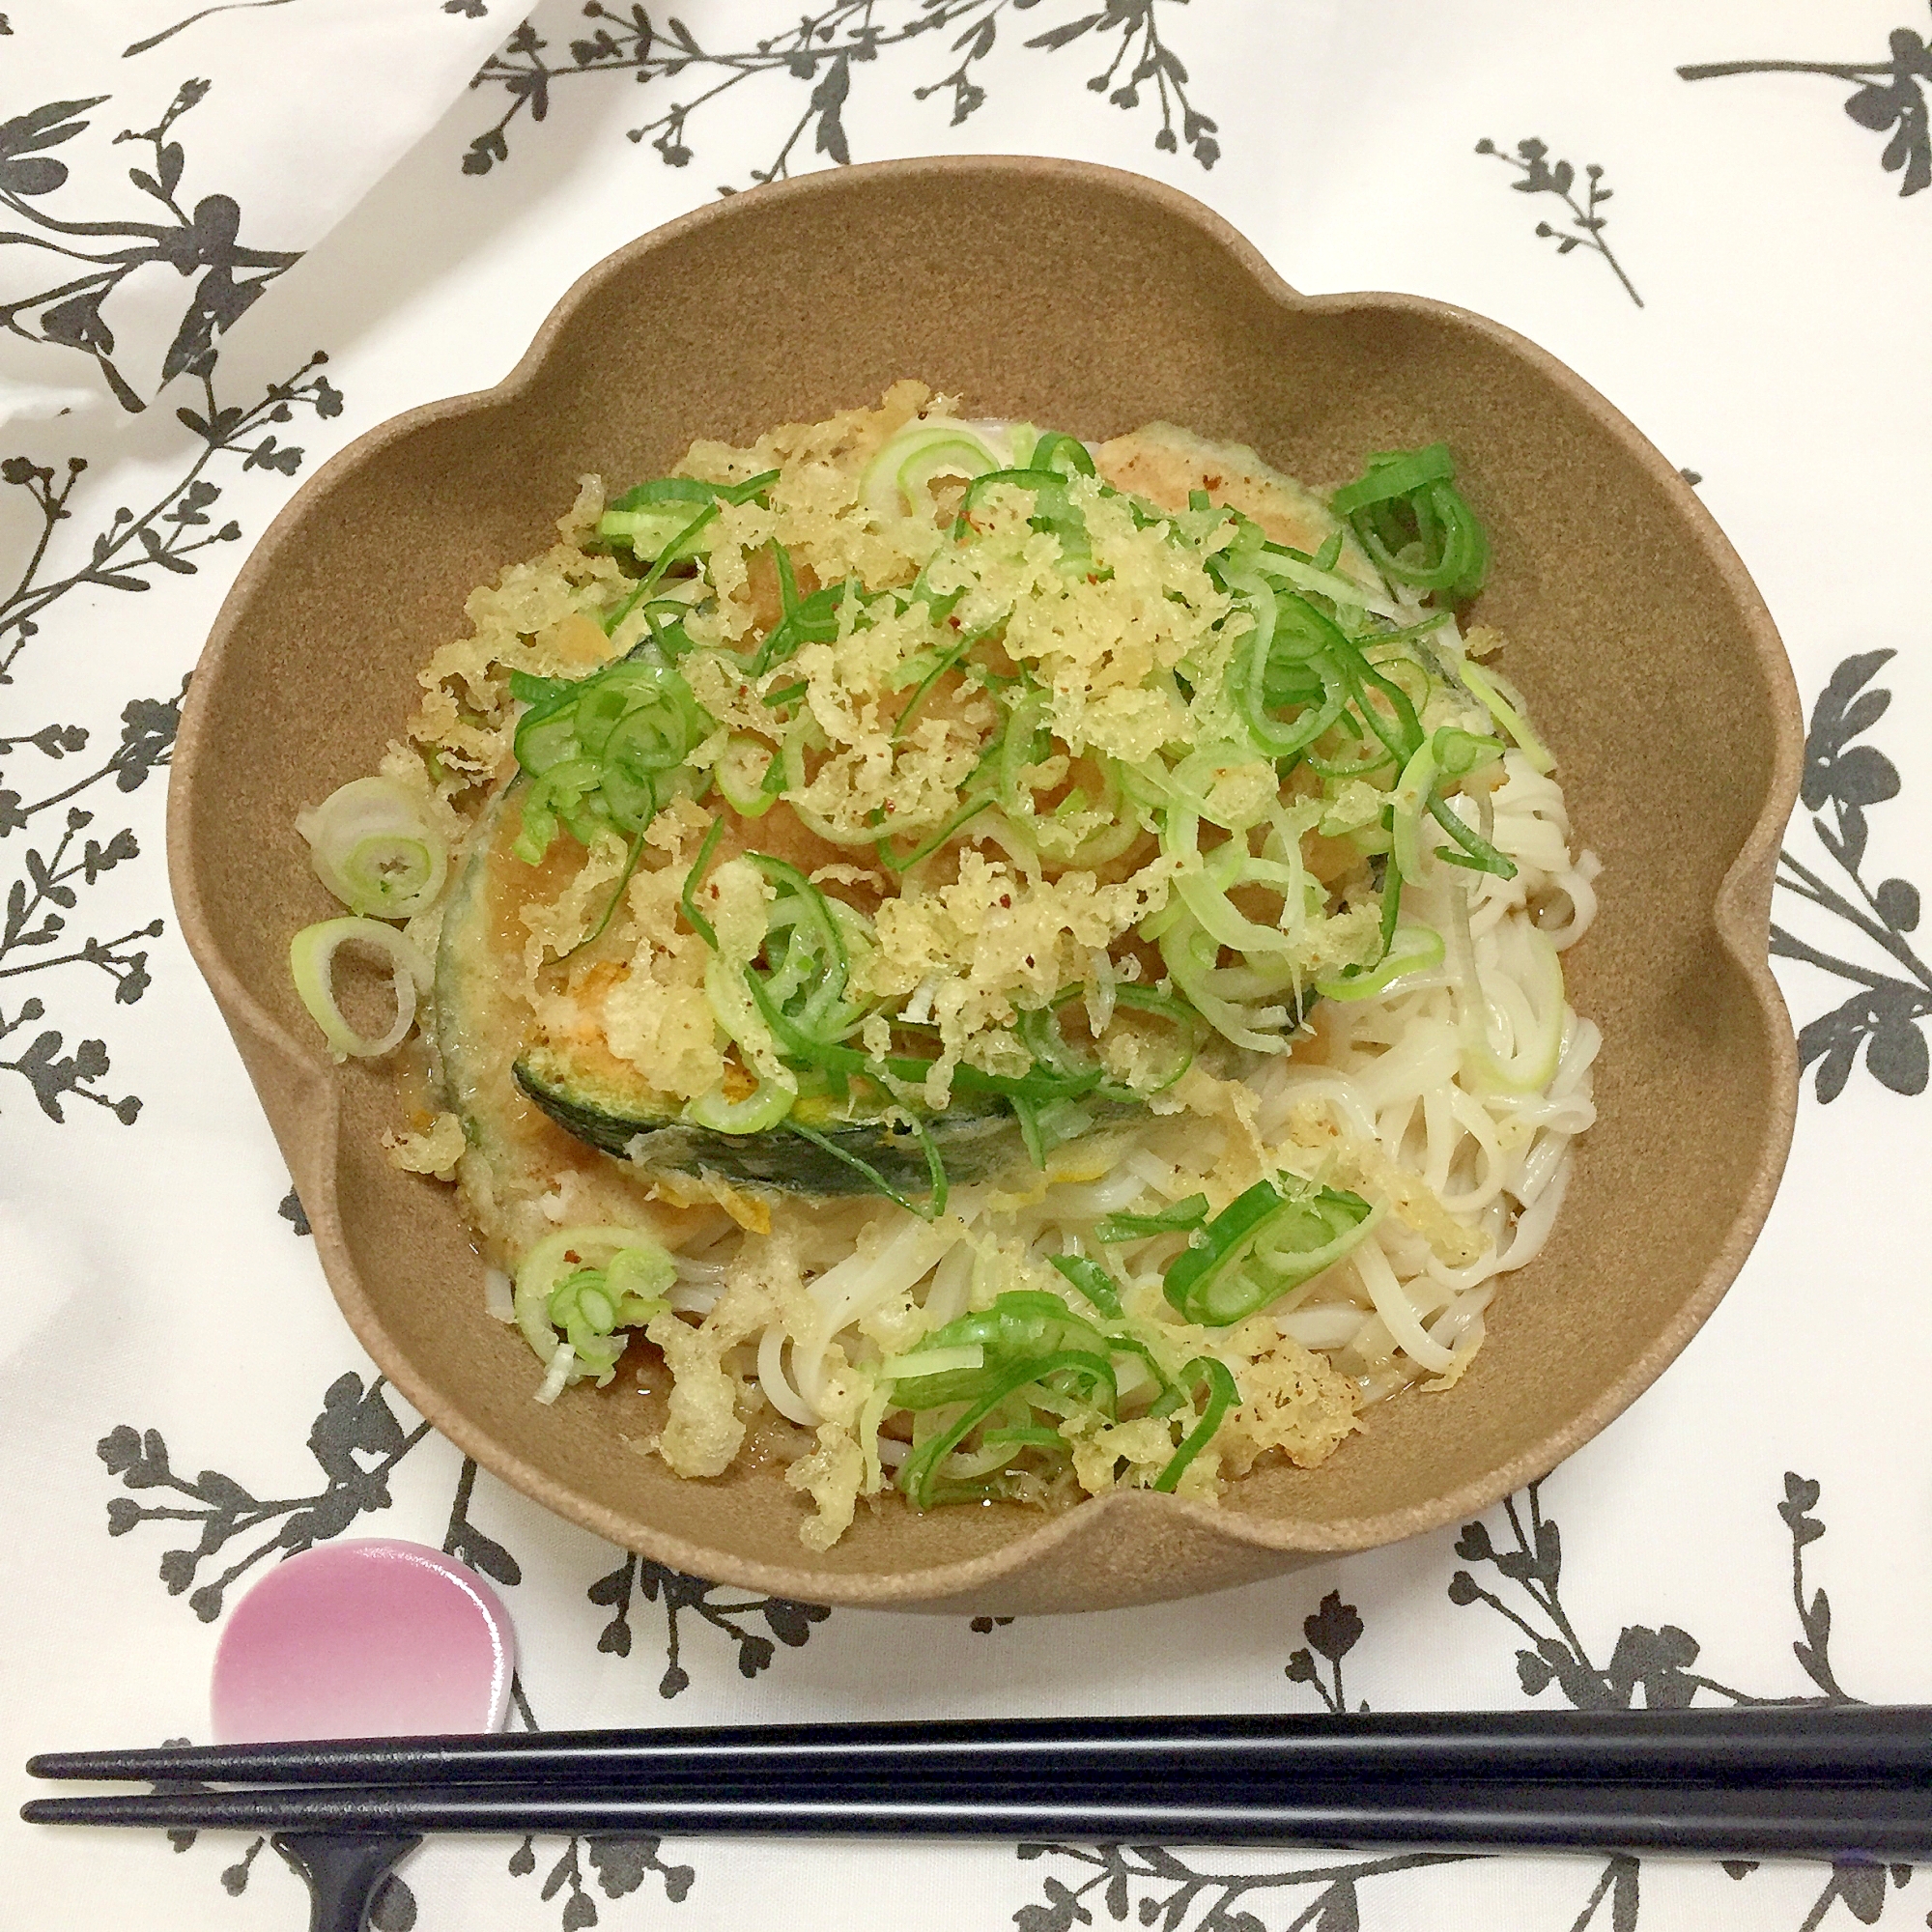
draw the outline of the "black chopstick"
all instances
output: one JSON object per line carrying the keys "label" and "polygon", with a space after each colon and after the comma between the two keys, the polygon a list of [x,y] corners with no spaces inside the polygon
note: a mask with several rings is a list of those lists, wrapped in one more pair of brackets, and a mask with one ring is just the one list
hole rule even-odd
{"label": "black chopstick", "polygon": [[516,1784],[430,1788],[309,1789],[40,1799],[22,1807],[28,1822],[360,1835],[431,1832],[876,1836],[1379,1847],[1457,1851],[1594,1849],[1744,1857],[1793,1856],[1906,1861],[1932,1855],[1932,1792],[1922,1787],[1717,1787],[1628,1782],[1602,1785],[1495,1781],[1475,1785],[1386,1780],[1260,1800],[1237,1791],[1175,1800],[1151,1769],[1138,1796],[1121,1795],[1103,1803],[1042,1778],[1036,1787],[974,1795],[896,1797],[886,1784],[852,1797],[822,1799],[785,1788],[661,1799]]}
{"label": "black chopstick", "polygon": [[887,1774],[997,1782],[1044,1767],[1058,1776],[1117,1764],[1240,1778],[1424,1777],[1445,1782],[1540,1779],[1875,1784],[1932,1779],[1932,1707],[1797,1707],[1677,1711],[1392,1713],[1259,1717],[1142,1718],[675,1728],[56,1752],[30,1759],[31,1774],[49,1778],[234,1781],[285,1784],[593,1783],[608,1787],[705,1779],[757,1770],[777,1776],[871,1764]]}

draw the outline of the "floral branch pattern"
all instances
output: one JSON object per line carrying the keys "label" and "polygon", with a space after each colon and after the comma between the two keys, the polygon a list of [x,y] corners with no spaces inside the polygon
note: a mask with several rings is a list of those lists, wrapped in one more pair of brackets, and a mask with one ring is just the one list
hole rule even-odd
{"label": "floral branch pattern", "polygon": [[469,1520],[469,1511],[471,1504],[478,1466],[473,1459],[466,1457],[461,1467],[446,1530],[441,1546],[443,1552],[502,1586],[515,1587],[523,1581],[521,1566],[503,1546],[477,1528]]}
{"label": "floral branch pattern", "polygon": [[[0,927],[0,980],[74,965],[94,966],[113,980],[116,1005],[137,1003],[151,984],[146,951],[128,951],[134,942],[158,936],[163,928],[158,919],[104,941],[91,934],[74,950],[61,951],[79,892],[141,853],[134,832],[124,827],[104,844],[83,835],[95,814],[70,804],[61,837],[50,852],[32,846],[22,852],[23,871],[12,880]],[[0,787],[0,838],[27,826],[38,811],[64,801],[111,775],[121,792],[136,790],[153,771],[167,765],[178,724],[182,693],[169,700],[137,699],[124,708],[121,744],[100,768],[30,805],[23,805],[19,793]],[[84,1039],[72,1053],[64,1053],[64,1035],[57,1028],[38,1032],[17,1057],[0,1065],[27,1080],[43,1114],[59,1124],[64,1122],[63,1098],[72,1095],[104,1107],[125,1124],[133,1124],[142,1104],[136,1095],[112,1099],[97,1086],[111,1065],[104,1041]],[[89,734],[80,726],[59,724],[0,745],[0,753],[26,743],[55,759],[85,749]],[[45,1017],[45,1002],[30,997],[9,1017],[0,1010],[0,1041]]]}
{"label": "floral branch pattern", "polygon": [[1465,1523],[1455,1548],[1465,1563],[1491,1566],[1527,1601],[1521,1611],[1464,1569],[1454,1572],[1447,1588],[1451,1602],[1462,1607],[1482,1603],[1512,1625],[1528,1640],[1517,1653],[1518,1677],[1525,1695],[1535,1697],[1553,1685],[1577,1709],[1633,1708],[1640,1691],[1648,1708],[1684,1708],[1702,1690],[1734,1705],[1796,1705],[1856,1702],[1838,1686],[1830,1662],[1831,1605],[1822,1588],[1806,1595],[1804,1549],[1825,1534],[1824,1522],[1809,1514],[1820,1496],[1819,1484],[1787,1472],[1779,1511],[1792,1540],[1791,1585],[1801,1632],[1793,1652],[1820,1695],[1756,1696],[1691,1669],[1702,1650],[1696,1638],[1676,1625],[1623,1627],[1605,1664],[1596,1663],[1565,1608],[1561,1594],[1562,1548],[1558,1524],[1542,1511],[1541,1483],[1529,1486],[1520,1504],[1514,1496],[1503,1505],[1511,1542],[1499,1548],[1483,1522]]}
{"label": "floral branch pattern", "polygon": [[[123,50],[123,58],[131,58],[147,52],[211,16],[232,13],[261,11],[288,5],[291,0],[219,0],[219,4],[209,5]],[[488,17],[487,0],[442,0],[442,11],[449,14],[461,14],[470,18]],[[4,15],[0,15],[0,32],[5,32]]]}
{"label": "floral branch pattern", "polygon": [[[1354,1606],[1345,1604],[1338,1591],[1331,1591],[1322,1599],[1316,1612],[1304,1619],[1303,1632],[1308,1647],[1293,1650],[1284,1670],[1290,1681],[1311,1685],[1329,1712],[1339,1714],[1350,1708],[1342,1676],[1343,1660],[1364,1634],[1364,1625]],[[1329,1664],[1330,1680],[1324,1683],[1315,1658],[1319,1657]]]}
{"label": "floral branch pattern", "polygon": [[[539,1897],[545,1902],[563,1896],[559,1921],[563,1932],[581,1932],[599,1923],[599,1909],[585,1882],[585,1865],[595,1874],[595,1883],[608,1899],[618,1899],[639,1890],[648,1873],[659,1874],[668,1902],[681,1903],[690,1893],[696,1875],[691,1866],[667,1864],[661,1857],[662,1839],[645,1834],[597,1834],[571,1836],[542,1883]],[[534,1838],[526,1835],[509,1859],[507,1869],[513,1877],[527,1877],[535,1871],[538,1863]]]}
{"label": "floral branch pattern", "polygon": [[1303,1888],[1313,1891],[1302,1910],[1283,1923],[1283,1932],[1355,1932],[1361,1921],[1358,1889],[1365,1881],[1464,1860],[1458,1854],[1406,1854],[1267,1873],[1232,1873],[1199,1868],[1175,1853],[1153,1846],[1104,1845],[1088,1847],[1055,1843],[1021,1845],[1020,1860],[1059,1859],[1073,1864],[1078,1883],[1069,1884],[1055,1872],[1042,1873],[1040,1902],[1024,1905],[1012,1916],[1017,1932],[1072,1932],[1073,1926],[1095,1923],[1091,1899],[1113,1920],[1176,1932],[1186,1922],[1197,1932],[1270,1932],[1266,1921],[1247,1907],[1285,1897],[1298,1905]]}
{"label": "floral branch pattern", "polygon": [[[195,365],[204,403],[176,412],[199,446],[181,473],[142,511],[119,506],[68,566],[52,564],[62,526],[74,521],[87,462],[71,456],[60,470],[18,454],[0,461],[0,485],[23,493],[37,526],[19,578],[0,598],[0,686],[13,685],[19,661],[53,608],[81,589],[145,594],[158,581],[198,574],[197,553],[241,539],[242,526],[232,519],[215,527],[213,512],[224,490],[207,472],[220,459],[292,477],[304,460],[301,446],[283,444],[274,431],[305,408],[324,419],[342,413],[342,395],[320,374],[321,353],[246,408],[219,403],[214,386],[214,351],[209,348]],[[62,769],[46,789],[8,784],[0,769],[0,843],[32,831],[41,814],[66,808],[59,838],[19,847],[0,926],[0,981],[64,968],[96,969],[113,980],[115,1005],[133,1006],[151,986],[147,952],[137,945],[164,930],[157,918],[107,939],[91,933],[76,948],[69,942],[69,922],[82,893],[143,850],[132,828],[123,827],[104,840],[87,835],[97,815],[74,801],[108,781],[121,795],[133,792],[169,764],[186,682],[170,697],[137,697],[122,707],[120,741],[105,758],[72,778],[71,761],[88,750],[93,734],[83,724],[60,720],[0,737],[0,762],[30,753]],[[113,1096],[99,1086],[112,1065],[104,1040],[85,1037],[69,1051],[63,1028],[42,1027],[47,1002],[35,996],[10,1011],[0,1003],[0,1044],[23,1035],[0,1067],[26,1080],[46,1119],[63,1123],[68,1096],[87,1099],[132,1125],[142,1105],[137,1095]]]}
{"label": "floral branch pattern", "polygon": [[177,197],[185,167],[185,152],[171,130],[210,92],[210,82],[194,78],[184,83],[155,128],[119,132],[113,140],[147,144],[153,167],[130,166],[128,181],[165,213],[168,219],[70,220],[49,212],[41,201],[68,184],[68,164],[43,151],[78,137],[93,124],[80,117],[108,100],[107,96],[49,102],[0,125],[0,210],[28,224],[27,230],[0,232],[0,245],[41,251],[58,259],[55,284],[0,305],[0,326],[25,340],[74,350],[92,358],[122,408],[138,412],[146,404],[115,362],[116,337],[102,306],[141,268],[164,264],[196,282],[160,369],[159,386],[193,368],[275,278],[300,258],[297,252],[257,249],[240,242],[241,207],[225,193],[203,196],[189,212]]}
{"label": "floral branch pattern", "polygon": [[1548,163],[1547,143],[1533,137],[1518,142],[1515,156],[1504,154],[1486,137],[1476,144],[1477,155],[1493,156],[1518,171],[1520,178],[1510,185],[1516,191],[1530,194],[1548,192],[1557,195],[1571,212],[1568,234],[1541,220],[1534,231],[1539,238],[1555,240],[1558,257],[1582,249],[1599,254],[1610,268],[1635,306],[1642,308],[1643,301],[1604,235],[1609,218],[1599,212],[1614,192],[1602,185],[1605,170],[1595,162],[1584,168],[1584,199],[1580,204],[1576,195],[1577,171],[1567,159]]}
{"label": "floral branch pattern", "polygon": [[[567,62],[546,59],[551,43],[526,20],[480,71],[471,86],[500,91],[507,103],[496,123],[472,139],[463,161],[464,173],[482,176],[509,158],[507,129],[523,114],[534,124],[547,119],[556,84],[590,74],[623,74],[644,83],[689,75],[696,88],[629,133],[633,143],[648,142],[667,166],[685,167],[694,157],[692,119],[748,82],[771,75],[810,89],[768,163],[750,172],[752,185],[788,177],[794,156],[806,148],[842,166],[852,158],[844,114],[859,71],[926,36],[951,33],[947,52],[959,57],[946,72],[913,90],[918,101],[939,97],[951,106],[951,126],[959,127],[987,102],[983,67],[999,43],[1001,18],[1032,11],[1044,0],[837,0],[800,17],[795,28],[741,49],[706,49],[675,14],[656,19],[642,3],[622,12],[591,0],[582,10],[592,30],[569,43]],[[1092,8],[1022,41],[1024,49],[1051,52],[1091,41],[1105,63],[1085,84],[1124,111],[1136,110],[1150,93],[1161,118],[1153,144],[1158,152],[1176,154],[1183,142],[1202,168],[1211,168],[1220,154],[1217,124],[1190,100],[1188,70],[1161,33],[1161,10],[1187,0],[1096,0]]]}
{"label": "floral branch pattern", "polygon": [[1912,942],[1922,911],[1918,888],[1894,876],[1870,887],[1863,876],[1870,808],[1897,797],[1902,783],[1894,762],[1873,746],[1856,743],[1889,708],[1891,693],[1867,686],[1894,652],[1883,649],[1849,657],[1840,663],[1815,703],[1807,735],[1800,803],[1810,812],[1813,834],[1851,889],[1843,892],[1788,849],[1780,853],[1777,885],[1797,898],[1829,912],[1870,943],[1894,970],[1840,957],[1774,924],[1769,938],[1772,955],[1801,960],[1860,988],[1844,1004],[1806,1024],[1799,1034],[1801,1069],[1816,1065],[1814,1092],[1822,1103],[1842,1093],[1862,1050],[1865,1067],[1881,1084],[1901,1096],[1924,1093],[1928,1083],[1928,1048],[1919,1023],[1932,1011],[1932,970]]}
{"label": "floral branch pattern", "polygon": [[59,526],[72,519],[71,499],[88,463],[79,457],[68,457],[62,474],[20,454],[0,461],[0,482],[27,493],[41,526],[22,573],[11,591],[0,594],[0,684],[12,682],[12,668],[49,608],[83,586],[139,593],[152,589],[156,572],[179,576],[197,575],[194,553],[242,538],[241,525],[231,520],[213,530],[211,511],[223,490],[205,474],[218,460],[240,457],[242,471],[268,469],[292,478],[304,461],[301,446],[283,444],[270,426],[286,424],[304,407],[326,421],[343,413],[343,395],[319,371],[328,358],[319,350],[288,379],[268,384],[262,395],[248,406],[219,404],[214,384],[215,355],[208,350],[192,368],[204,397],[201,409],[183,406],[175,413],[201,445],[185,469],[143,512],[123,506],[91,538],[86,560],[63,575],[43,576]]}
{"label": "floral branch pattern", "polygon": [[[156,921],[113,940],[85,939],[77,951],[64,953],[32,952],[65,937],[65,913],[46,908],[73,909],[77,900],[76,889],[69,882],[80,877],[89,886],[117,866],[139,856],[139,846],[131,831],[117,832],[105,846],[90,837],[76,853],[74,839],[94,821],[92,812],[70,807],[61,838],[48,858],[30,848],[24,854],[26,876],[14,880],[0,930],[0,963],[16,950],[30,952],[29,958],[14,964],[0,964],[0,980],[82,962],[101,967],[116,982],[116,1003],[132,1005],[150,985],[145,953],[122,954],[116,950],[137,939],[158,936],[162,923]],[[144,775],[151,766],[130,768]]]}
{"label": "floral branch pattern", "polygon": [[[97,1444],[97,1455],[128,1492],[161,1492],[181,1502],[139,1503],[132,1495],[111,1497],[107,1506],[109,1535],[121,1537],[153,1520],[199,1525],[193,1546],[169,1549],[161,1557],[157,1571],[171,1597],[188,1593],[188,1605],[203,1623],[219,1618],[227,1587],[265,1559],[298,1553],[340,1534],[364,1515],[392,1506],[388,1479],[398,1464],[432,1432],[425,1421],[407,1433],[384,1396],[384,1378],[367,1383],[351,1371],[328,1385],[306,1444],[326,1480],[319,1492],[292,1498],[261,1500],[235,1478],[210,1468],[188,1479],[175,1469],[160,1433],[120,1424]],[[268,1532],[208,1580],[196,1583],[204,1563],[264,1530]],[[358,1452],[377,1460],[365,1468]],[[453,1513],[451,1536],[457,1535],[457,1513]]]}
{"label": "floral branch pattern", "polygon": [[[680,1618],[694,1614],[736,1642],[739,1674],[751,1680],[774,1662],[777,1641],[794,1649],[808,1643],[812,1626],[830,1617],[829,1607],[770,1597],[714,1603],[720,1587],[630,1552],[614,1570],[588,1586],[587,1600],[613,1612],[598,1638],[598,1651],[628,1658],[634,1641],[630,1614],[636,1597],[661,1604],[665,1614],[667,1666],[659,1685],[660,1696],[671,1699],[690,1686],[690,1675],[682,1666]],[[745,1619],[762,1619],[771,1635],[752,1630]]]}
{"label": "floral branch pattern", "polygon": [[1844,63],[1787,60],[1746,60],[1678,67],[1678,76],[1687,81],[1779,72],[1825,75],[1851,84],[1855,90],[1844,102],[1844,113],[1858,125],[1873,132],[1891,132],[1880,158],[1885,171],[1901,175],[1900,196],[1911,196],[1932,185],[1932,118],[1929,114],[1924,83],[1932,77],[1932,52],[1919,33],[1900,27],[1889,35],[1889,59],[1881,62]]}
{"label": "floral branch pattern", "polygon": [[123,58],[131,58],[146,52],[213,15],[237,12],[258,11],[289,4],[289,0],[217,0],[217,4],[207,6],[123,50]]}

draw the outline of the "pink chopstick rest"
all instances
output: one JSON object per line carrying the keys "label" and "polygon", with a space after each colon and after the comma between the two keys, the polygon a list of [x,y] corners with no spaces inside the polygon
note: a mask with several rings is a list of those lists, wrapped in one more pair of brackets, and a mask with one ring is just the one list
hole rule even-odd
{"label": "pink chopstick rest", "polygon": [[218,1743],[491,1732],[503,1727],[515,1661],[514,1627],[498,1599],[473,1572],[438,1550],[394,1539],[327,1543],[287,1559],[262,1578],[232,1611],[216,1651],[211,1689],[212,1734]]}

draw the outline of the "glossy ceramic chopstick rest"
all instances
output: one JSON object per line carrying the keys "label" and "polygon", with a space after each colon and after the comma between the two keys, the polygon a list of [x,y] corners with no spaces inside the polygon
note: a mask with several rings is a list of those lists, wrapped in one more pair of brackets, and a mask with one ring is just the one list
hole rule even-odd
{"label": "glossy ceramic chopstick rest", "polygon": [[505,1609],[481,1577],[439,1550],[398,1539],[349,1539],[323,1544],[286,1559],[265,1575],[230,1612],[217,1649],[210,1690],[212,1728],[226,1745],[306,1738],[336,1740],[383,1735],[403,1728],[464,1734],[498,1731],[507,1713],[515,1655],[514,1634]]}

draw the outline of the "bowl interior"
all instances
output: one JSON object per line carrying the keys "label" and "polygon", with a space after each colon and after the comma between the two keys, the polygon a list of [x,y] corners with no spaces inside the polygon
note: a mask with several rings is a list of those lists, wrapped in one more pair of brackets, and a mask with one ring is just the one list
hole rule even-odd
{"label": "bowl interior", "polygon": [[[1491,324],[1409,298],[1295,298],[1210,215],[1150,183],[1061,163],[969,161],[885,165],[754,192],[638,242],[580,283],[508,384],[387,424],[337,459],[290,505],[237,583],[198,677],[176,768],[171,843],[185,924],[255,1075],[347,1315],[408,1397],[487,1465],[606,1534],[685,1568],[823,1598],[1068,1606],[1174,1595],[1280,1566],[1293,1551],[1359,1547],[1450,1520],[1549,1465],[1628,1402],[1682,1345],[1730,1279],[1768,1204],[1790,1127],[1790,1037],[1761,959],[1770,861],[1795,781],[1798,712],[1775,636],[1736,559],[1666,464],[1581,383]],[[532,1405],[537,1367],[519,1339],[484,1314],[479,1268],[447,1189],[397,1174],[376,1144],[396,1111],[388,1075],[330,1067],[287,979],[287,935],[328,910],[292,824],[298,808],[373,766],[413,703],[415,673],[436,643],[461,632],[467,591],[544,545],[585,470],[621,484],[667,469],[696,435],[734,438],[869,401],[905,374],[962,396],[970,414],[1029,418],[1099,439],[1160,417],[1242,443],[1320,488],[1352,477],[1368,451],[1447,440],[1498,558],[1477,616],[1497,627],[1559,764],[1580,838],[1603,857],[1602,918],[1569,962],[1575,1005],[1604,1027],[1596,1125],[1545,1258],[1507,1281],[1482,1355],[1451,1396],[1398,1398],[1320,1470],[1260,1469],[1212,1511],[1136,1495],[1052,1523],[1017,1507],[867,1516],[824,1557],[797,1542],[800,1503],[770,1465],[687,1485],[626,1443],[654,1426],[635,1393]]]}

